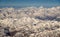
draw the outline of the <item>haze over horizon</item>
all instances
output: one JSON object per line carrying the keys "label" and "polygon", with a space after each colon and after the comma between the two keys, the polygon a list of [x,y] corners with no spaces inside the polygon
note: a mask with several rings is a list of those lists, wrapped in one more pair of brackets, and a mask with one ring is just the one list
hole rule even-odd
{"label": "haze over horizon", "polygon": [[0,8],[4,8],[9,7],[17,8],[28,7],[33,7],[31,6],[36,7],[41,7],[39,6],[47,7],[51,7],[60,6],[60,0],[0,0]]}

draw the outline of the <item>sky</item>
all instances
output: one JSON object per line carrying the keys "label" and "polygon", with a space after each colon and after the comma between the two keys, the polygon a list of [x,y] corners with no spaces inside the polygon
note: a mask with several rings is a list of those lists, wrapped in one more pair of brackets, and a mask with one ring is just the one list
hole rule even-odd
{"label": "sky", "polygon": [[32,7],[30,6],[38,7],[42,6],[45,7],[49,7],[60,6],[60,0],[0,0],[0,8],[7,7],[13,7],[17,8],[21,7],[19,8],[26,7]]}

